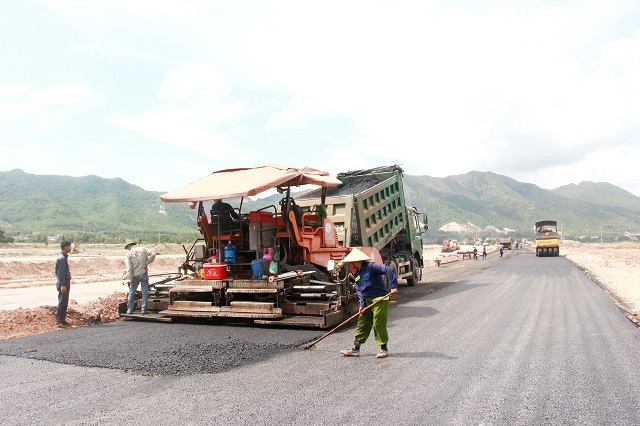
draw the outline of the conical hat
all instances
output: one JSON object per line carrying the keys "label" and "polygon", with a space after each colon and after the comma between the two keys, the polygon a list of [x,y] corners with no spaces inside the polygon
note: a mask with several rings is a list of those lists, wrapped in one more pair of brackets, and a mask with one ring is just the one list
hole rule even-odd
{"label": "conical hat", "polygon": [[371,261],[371,258],[357,248],[355,248],[351,250],[351,251],[345,258],[341,260],[341,263],[353,262],[362,261]]}

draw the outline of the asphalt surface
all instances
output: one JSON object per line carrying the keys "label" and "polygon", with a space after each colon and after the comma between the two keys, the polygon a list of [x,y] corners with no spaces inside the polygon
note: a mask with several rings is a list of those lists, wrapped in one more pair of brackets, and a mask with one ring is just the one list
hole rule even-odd
{"label": "asphalt surface", "polygon": [[605,292],[564,258],[537,258],[533,255],[507,252],[507,258],[457,262],[424,275],[428,284],[400,288],[397,306],[390,309],[390,358],[375,359],[376,347],[372,337],[363,347],[360,358],[343,358],[338,352],[352,344],[353,327],[333,334],[307,352],[299,347],[321,335],[323,331],[253,327],[238,324],[206,323],[153,324],[129,321],[61,331],[0,342],[0,424],[344,424],[361,425],[375,423],[412,424],[594,424],[640,425],[640,331],[618,310]]}

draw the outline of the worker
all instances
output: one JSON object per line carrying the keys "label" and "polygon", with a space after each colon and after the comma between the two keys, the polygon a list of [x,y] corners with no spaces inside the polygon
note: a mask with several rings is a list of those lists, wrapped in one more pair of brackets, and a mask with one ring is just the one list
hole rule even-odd
{"label": "worker", "polygon": [[483,260],[486,259],[487,255],[486,249],[486,245],[483,245],[482,256]]}
{"label": "worker", "polygon": [[55,271],[57,280],[56,284],[56,288],[58,292],[58,304],[56,314],[56,323],[60,329],[61,328],[71,325],[66,321],[66,316],[69,298],[71,277],[68,262],[68,256],[71,251],[71,243],[68,241],[64,241],[60,244],[61,252],[56,260]]}
{"label": "worker", "polygon": [[501,259],[503,256],[503,246],[500,246],[499,251],[500,255],[499,256]]}
{"label": "worker", "polygon": [[144,247],[133,247],[138,244],[134,241],[130,241],[126,243],[125,248],[128,251],[125,258],[126,272],[130,283],[127,308],[127,313],[131,314],[134,310],[135,294],[139,285],[141,285],[142,300],[141,305],[141,314],[147,314],[147,305],[149,281],[148,270],[148,266],[154,261],[156,254]]}
{"label": "worker", "polygon": [[221,199],[215,199],[211,208],[211,213],[228,213],[230,217],[236,220],[240,220],[238,215],[230,204],[222,201]]}
{"label": "worker", "polygon": [[477,247],[474,246],[473,251],[473,256],[476,261],[478,259],[477,254]]}
{"label": "worker", "polygon": [[373,262],[370,257],[359,250],[354,248],[341,262],[347,264],[355,282],[359,300],[359,315],[355,333],[354,346],[340,352],[345,356],[359,356],[361,344],[365,343],[373,327],[376,342],[381,348],[376,358],[386,358],[388,354],[388,333],[387,328],[388,306],[389,302],[387,298],[370,309],[365,311],[365,307],[374,303],[388,294],[387,288],[382,276],[386,276],[391,288],[390,294],[394,295],[398,293],[398,281],[393,271],[390,267]]}

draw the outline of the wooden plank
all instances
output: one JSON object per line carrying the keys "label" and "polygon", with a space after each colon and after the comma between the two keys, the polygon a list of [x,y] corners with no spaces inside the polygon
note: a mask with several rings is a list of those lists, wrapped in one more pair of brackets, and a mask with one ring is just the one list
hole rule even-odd
{"label": "wooden plank", "polygon": [[264,302],[260,302],[238,301],[232,301],[230,304],[231,307],[242,309],[267,309],[271,310],[275,307],[275,303]]}
{"label": "wooden plank", "polygon": [[213,318],[213,313],[211,312],[186,311],[171,310],[161,311],[161,314],[168,317],[179,317],[200,318]]}
{"label": "wooden plank", "polygon": [[270,283],[267,279],[251,280],[238,280],[234,279],[229,281],[228,288],[247,288],[252,289],[259,288],[282,289],[284,288],[284,283],[277,283],[279,282]]}
{"label": "wooden plank", "polygon": [[156,322],[168,322],[166,323],[172,322],[172,318],[170,318],[160,315],[157,313],[152,313],[144,315],[140,313],[132,313],[130,314],[124,313],[119,316],[129,320],[151,321]]}
{"label": "wooden plank", "polygon": [[170,293],[209,293],[213,292],[213,286],[175,286],[170,289]]}
{"label": "wooden plank", "polygon": [[221,308],[216,306],[203,307],[199,307],[195,306],[191,307],[183,306],[178,306],[170,305],[166,311],[161,311],[163,312],[170,311],[174,312],[175,311],[183,311],[206,312],[218,312]]}
{"label": "wooden plank", "polygon": [[230,313],[242,313],[265,314],[269,315],[274,314],[278,314],[278,316],[282,316],[282,310],[279,308],[239,308],[228,306],[221,306],[219,312]]}
{"label": "wooden plank", "polygon": [[286,301],[282,306],[282,309],[285,314],[294,315],[309,315],[313,316],[317,315],[321,315],[322,312],[330,309],[330,303],[326,302],[327,303],[310,302],[306,303],[302,302],[298,303],[290,302]]}
{"label": "wooden plank", "polygon": [[170,317],[218,318],[235,318],[258,319],[272,319],[281,318],[282,314],[279,309],[269,313],[257,312],[233,312],[221,311],[213,312],[193,311],[171,310],[161,311],[162,315]]}
{"label": "wooden plank", "polygon": [[279,290],[274,288],[266,288],[268,289],[262,288],[257,289],[247,288],[229,288],[225,291],[228,293],[232,293],[255,294],[260,294],[269,293],[273,294],[278,293]]}
{"label": "wooden plank", "polygon": [[315,316],[288,316],[281,319],[276,320],[262,319],[258,319],[254,320],[254,324],[266,325],[289,326],[311,327],[318,328],[326,328],[323,317]]}
{"label": "wooden plank", "polygon": [[180,301],[174,301],[172,305],[169,306],[176,307],[188,307],[197,308],[195,307],[202,308],[208,308],[213,306],[211,302],[191,301],[184,301],[178,300]]}

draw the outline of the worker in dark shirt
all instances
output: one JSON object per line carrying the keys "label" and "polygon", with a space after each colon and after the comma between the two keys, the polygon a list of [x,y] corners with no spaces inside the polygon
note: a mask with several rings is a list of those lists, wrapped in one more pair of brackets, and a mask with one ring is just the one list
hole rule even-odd
{"label": "worker in dark shirt", "polygon": [[[397,294],[398,281],[393,271],[390,267],[373,262],[370,257],[359,250],[354,248],[341,262],[347,264],[355,282],[359,300],[359,313],[354,342],[354,347],[340,351],[344,356],[359,356],[360,346],[367,340],[373,328],[376,342],[381,348],[376,358],[386,358],[388,354],[388,332],[386,327],[388,315],[388,298],[377,304],[370,309],[365,311],[366,307],[385,297],[388,293]],[[382,276],[386,276],[391,288],[389,293]]]}
{"label": "worker in dark shirt", "polygon": [[210,211],[211,215],[211,223],[214,225],[219,225],[221,231],[226,231],[239,228],[240,219],[238,214],[231,205],[218,199],[214,201]]}
{"label": "worker in dark shirt", "polygon": [[68,256],[71,250],[71,244],[68,240],[61,243],[61,252],[56,260],[55,270],[56,278],[57,276],[56,288],[58,292],[58,305],[56,315],[56,323],[60,328],[71,325],[65,321],[69,298],[71,276],[68,263]]}

